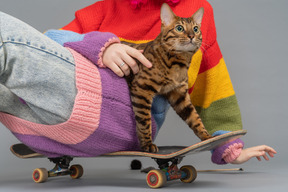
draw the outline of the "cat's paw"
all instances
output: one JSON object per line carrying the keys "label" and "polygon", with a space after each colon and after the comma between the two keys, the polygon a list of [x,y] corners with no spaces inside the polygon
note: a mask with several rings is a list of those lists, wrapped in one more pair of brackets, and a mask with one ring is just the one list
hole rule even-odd
{"label": "cat's paw", "polygon": [[146,152],[155,153],[157,153],[159,151],[157,146],[156,145],[152,143],[153,144],[149,144],[142,147],[142,150]]}
{"label": "cat's paw", "polygon": [[212,136],[206,131],[207,132],[202,132],[201,136],[200,134],[199,137],[201,140],[202,141],[213,138],[213,136]]}

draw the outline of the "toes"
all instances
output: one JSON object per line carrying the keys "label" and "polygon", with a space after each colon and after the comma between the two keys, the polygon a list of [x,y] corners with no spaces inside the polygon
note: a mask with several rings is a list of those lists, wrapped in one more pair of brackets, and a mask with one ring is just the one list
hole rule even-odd
{"label": "toes", "polygon": [[156,153],[158,152],[158,147],[154,144],[151,144],[147,145],[142,148],[145,152]]}
{"label": "toes", "polygon": [[149,152],[156,153],[158,152],[158,147],[154,144],[152,144],[151,143]]}

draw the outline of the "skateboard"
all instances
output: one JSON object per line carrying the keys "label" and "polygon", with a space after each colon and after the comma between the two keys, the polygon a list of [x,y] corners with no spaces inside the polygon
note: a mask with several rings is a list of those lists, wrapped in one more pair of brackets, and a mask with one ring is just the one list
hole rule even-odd
{"label": "skateboard", "polygon": [[[246,134],[247,130],[240,130],[238,131],[230,132],[189,146],[159,146],[159,153],[152,153],[137,151],[121,151],[104,154],[97,157],[149,157],[155,160],[159,167],[160,168],[151,170],[147,173],[146,180],[149,187],[154,188],[159,188],[165,185],[166,182],[171,180],[180,179],[184,183],[191,183],[197,178],[197,170],[192,165],[186,165],[179,168],[178,167],[184,157],[190,155],[201,152],[211,150],[219,146],[232,141]],[[79,164],[70,166],[70,162],[77,157],[63,156],[64,157],[52,158],[47,158],[55,164],[55,166],[52,170],[48,171],[44,168],[38,168],[33,171],[32,177],[34,182],[39,183],[45,182],[49,177],[53,177],[66,175],[70,175],[72,179],[79,179],[83,174],[83,167]],[[31,158],[40,158],[45,156],[35,152],[25,145],[23,144],[13,144],[10,149],[13,154],[20,158],[26,159]]]}

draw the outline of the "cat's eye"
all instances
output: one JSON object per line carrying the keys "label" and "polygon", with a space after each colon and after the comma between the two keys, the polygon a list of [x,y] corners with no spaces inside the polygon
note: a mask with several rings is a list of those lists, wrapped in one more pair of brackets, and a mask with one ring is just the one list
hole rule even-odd
{"label": "cat's eye", "polygon": [[175,28],[177,32],[184,32],[184,27],[181,25],[177,25]]}
{"label": "cat's eye", "polygon": [[199,32],[199,27],[197,26],[196,25],[193,29],[194,32],[197,33]]}

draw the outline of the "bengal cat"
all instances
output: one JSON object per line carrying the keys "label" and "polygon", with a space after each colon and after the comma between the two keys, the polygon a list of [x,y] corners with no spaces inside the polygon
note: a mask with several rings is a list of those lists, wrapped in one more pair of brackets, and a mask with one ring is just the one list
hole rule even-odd
{"label": "bengal cat", "polygon": [[148,68],[143,65],[139,64],[140,71],[136,74],[132,74],[126,77],[130,90],[133,109],[135,116],[137,129],[137,133],[142,150],[148,152],[158,152],[157,146],[152,143],[151,114],[151,108],[154,95],[161,95],[165,97],[176,112],[188,125],[201,140],[205,140],[211,137],[205,128],[199,116],[191,102],[188,92],[188,77],[187,73],[192,57],[200,47],[202,42],[202,34],[200,30],[201,23],[204,12],[204,8],[200,8],[191,18],[183,18],[176,16],[167,4],[163,4],[161,8],[161,22],[162,20],[161,32],[155,40],[144,44],[136,44],[124,43],[138,49],[144,50],[143,55],[152,62],[153,68]]}

